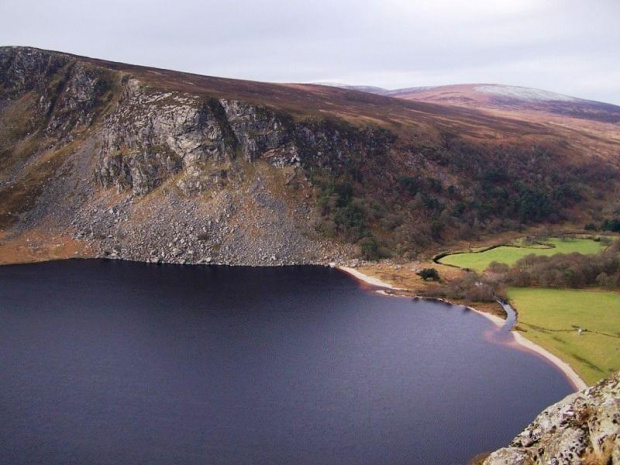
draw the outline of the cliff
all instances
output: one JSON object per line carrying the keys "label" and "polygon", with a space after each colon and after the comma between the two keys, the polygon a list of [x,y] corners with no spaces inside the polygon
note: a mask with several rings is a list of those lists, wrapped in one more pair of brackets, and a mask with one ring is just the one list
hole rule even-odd
{"label": "cliff", "polygon": [[615,196],[618,188],[618,159],[606,156],[617,141],[603,141],[607,151],[582,153],[546,127],[493,117],[467,109],[452,109],[347,90],[306,85],[281,85],[222,79],[133,66],[29,48],[0,47],[0,240],[7,246],[19,242],[23,256],[36,249],[75,251],[78,256],[105,256],[144,261],[262,265],[323,262],[362,256],[369,258],[391,255],[413,257],[429,245],[544,221],[581,220],[595,203]]}
{"label": "cliff", "polygon": [[0,219],[5,228],[13,227],[16,233],[39,227],[58,229],[69,228],[75,237],[92,245],[93,254],[138,260],[254,264],[268,264],[324,261],[350,251],[320,239],[311,227],[316,214],[308,204],[310,182],[300,168],[300,156],[317,157],[320,152],[345,158],[353,152],[370,154],[382,150],[371,133],[360,133],[355,141],[344,139],[336,129],[298,125],[266,108],[239,101],[156,89],[130,76],[64,55],[29,49],[4,49],[0,57],[3,101],[0,110],[5,123],[3,137],[3,188],[4,211]]}
{"label": "cliff", "polygon": [[536,464],[569,465],[585,465],[616,464],[620,463],[620,372],[592,387],[572,395],[546,409],[520,434],[514,439],[508,447],[494,452],[482,463],[485,465],[532,465]]}

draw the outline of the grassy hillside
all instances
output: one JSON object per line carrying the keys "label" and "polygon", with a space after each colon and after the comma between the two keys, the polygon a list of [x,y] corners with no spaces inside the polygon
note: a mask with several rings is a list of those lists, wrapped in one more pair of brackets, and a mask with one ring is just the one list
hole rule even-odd
{"label": "grassy hillside", "polygon": [[502,246],[480,252],[460,253],[451,254],[441,259],[441,263],[470,269],[481,272],[487,269],[490,263],[494,261],[512,266],[521,258],[531,254],[547,256],[552,256],[558,254],[566,254],[576,252],[583,254],[596,254],[604,250],[605,245],[599,241],[578,238],[564,239],[552,238],[554,239],[545,240],[543,244],[523,244],[512,246]]}
{"label": "grassy hillside", "polygon": [[[588,384],[592,384],[620,369],[620,293],[577,290],[540,289],[524,288],[508,288],[508,295],[519,316],[518,329],[529,339],[545,348],[570,364]],[[583,330],[580,335],[579,328]]]}

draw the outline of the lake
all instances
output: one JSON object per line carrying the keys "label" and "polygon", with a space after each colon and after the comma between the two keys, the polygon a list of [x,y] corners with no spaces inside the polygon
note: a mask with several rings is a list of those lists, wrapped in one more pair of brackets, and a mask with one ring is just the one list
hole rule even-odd
{"label": "lake", "polygon": [[573,391],[561,373],[538,357],[494,342],[492,322],[462,307],[380,295],[361,289],[356,281],[337,270],[321,267],[250,268],[158,265],[113,261],[75,260],[0,267],[0,456],[6,464],[463,464],[477,453],[504,446],[543,409]]}

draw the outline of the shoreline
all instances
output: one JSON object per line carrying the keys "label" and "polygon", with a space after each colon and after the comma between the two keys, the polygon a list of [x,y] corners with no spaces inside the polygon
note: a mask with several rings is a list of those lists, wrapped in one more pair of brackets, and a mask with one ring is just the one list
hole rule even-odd
{"label": "shoreline", "polygon": [[515,345],[520,349],[524,348],[529,351],[533,352],[559,369],[570,382],[573,387],[578,391],[580,391],[589,387],[585,382],[574,370],[570,365],[541,346],[531,341],[514,329],[511,333],[513,336]]}
{"label": "shoreline", "polygon": [[[341,270],[362,282],[374,286],[384,288],[395,291],[401,291],[410,292],[408,289],[398,288],[377,278],[369,276],[353,268],[344,266],[336,265],[335,268]],[[503,327],[505,320],[495,315],[482,311],[470,306],[459,305],[442,298],[416,296],[412,293],[411,297],[422,300],[441,302],[455,306],[460,306],[479,314],[491,321],[493,324],[499,328]],[[382,290],[377,290],[378,293],[388,296],[401,296],[398,294],[394,294],[386,292]],[[402,295],[408,297],[410,295]]]}
{"label": "shoreline", "polygon": [[357,270],[353,268],[344,266],[336,265],[335,268],[341,270],[359,280],[367,284],[378,287],[386,288],[391,290],[395,290],[406,291],[406,289],[398,288],[377,278],[366,275]]}
{"label": "shoreline", "polygon": [[[525,350],[533,353],[551,364],[562,373],[576,391],[580,391],[589,387],[570,365],[541,346],[531,341],[514,329],[509,332],[513,337],[513,340],[507,343],[518,350]],[[360,281],[370,285],[394,290],[407,291],[406,289],[398,288],[377,278],[366,275],[355,269],[343,266],[336,266],[336,268],[346,273]],[[490,320],[495,325],[496,329],[500,329],[504,326],[505,320],[499,317],[479,310],[470,306],[464,307],[475,312]],[[417,297],[419,299],[439,301],[458,306],[444,299]],[[378,292],[384,295],[391,296],[393,295],[380,290]]]}

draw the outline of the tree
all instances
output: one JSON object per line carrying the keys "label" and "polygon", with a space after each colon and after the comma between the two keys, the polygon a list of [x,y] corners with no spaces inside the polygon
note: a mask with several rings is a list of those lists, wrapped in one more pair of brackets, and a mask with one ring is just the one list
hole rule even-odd
{"label": "tree", "polygon": [[602,224],[601,227],[602,230],[607,231],[616,232],[620,232],[620,218],[615,218],[613,219],[605,219]]}
{"label": "tree", "polygon": [[379,258],[379,248],[377,243],[374,237],[367,237],[362,240],[360,244],[361,248],[362,257],[367,260],[373,260]]}
{"label": "tree", "polygon": [[429,280],[429,279],[433,281],[439,281],[440,277],[436,269],[432,268],[425,268],[420,271],[416,274],[418,275],[425,281]]}

